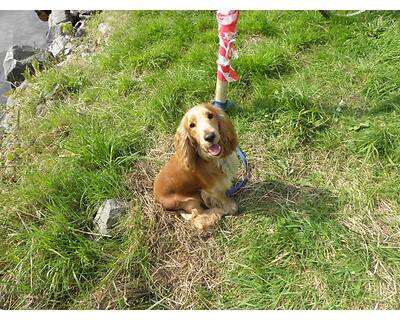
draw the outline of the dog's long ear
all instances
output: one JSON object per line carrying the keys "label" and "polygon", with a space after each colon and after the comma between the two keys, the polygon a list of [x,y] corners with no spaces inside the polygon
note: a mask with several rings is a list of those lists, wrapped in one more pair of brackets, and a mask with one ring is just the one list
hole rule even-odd
{"label": "dog's long ear", "polygon": [[196,155],[196,151],[194,145],[194,143],[189,135],[189,134],[185,125],[186,121],[187,121],[185,116],[181,122],[176,132],[175,137],[176,154],[181,161],[188,170],[194,170],[195,166]]}
{"label": "dog's long ear", "polygon": [[238,145],[238,141],[236,131],[232,122],[227,114],[220,108],[216,106],[212,106],[213,112],[217,115],[219,123],[220,139],[220,144],[222,148],[224,155],[228,155],[235,151]]}

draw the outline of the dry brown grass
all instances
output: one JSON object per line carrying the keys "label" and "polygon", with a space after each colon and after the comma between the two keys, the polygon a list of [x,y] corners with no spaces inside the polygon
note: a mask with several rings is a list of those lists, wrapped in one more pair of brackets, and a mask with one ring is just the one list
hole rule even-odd
{"label": "dry brown grass", "polygon": [[[175,213],[163,211],[161,207],[153,201],[152,185],[154,178],[160,168],[151,161],[144,160],[136,163],[129,178],[129,182],[134,198],[139,200],[143,216],[143,222],[146,227],[146,236],[150,250],[150,268],[151,290],[158,301],[154,304],[154,308],[164,307],[176,309],[187,309],[208,307],[203,304],[198,290],[215,290],[220,281],[221,264],[224,260],[225,253],[214,236],[207,234],[201,234]],[[155,149],[150,151],[150,158],[159,159],[164,163],[171,154],[170,142],[168,138],[164,143],[157,143],[164,149]]]}

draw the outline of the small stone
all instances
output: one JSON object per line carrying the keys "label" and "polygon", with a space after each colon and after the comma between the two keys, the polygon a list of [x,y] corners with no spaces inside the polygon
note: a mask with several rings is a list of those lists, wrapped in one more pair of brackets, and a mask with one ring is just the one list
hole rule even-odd
{"label": "small stone", "polygon": [[9,180],[14,181],[15,179],[15,167],[13,166],[6,166],[4,169],[4,178],[8,179]]}
{"label": "small stone", "polygon": [[12,132],[15,128],[16,124],[16,117],[10,112],[6,112],[1,115],[0,113],[0,129],[4,131],[4,133],[8,133]]}
{"label": "small stone", "polygon": [[59,36],[50,44],[49,49],[49,50],[54,57],[56,57],[61,53],[64,51],[67,41],[67,39],[63,36]]}
{"label": "small stone", "polygon": [[44,117],[48,111],[48,109],[46,105],[44,104],[40,104],[36,106],[35,111],[37,117]]}
{"label": "small stone", "polygon": [[16,105],[16,103],[15,99],[11,98],[13,97],[8,97],[6,105],[8,107],[12,107]]}
{"label": "small stone", "polygon": [[27,82],[26,80],[22,82],[18,88],[17,86],[17,91],[22,91],[28,88],[29,87],[28,80]]}
{"label": "small stone", "polygon": [[100,23],[98,27],[99,32],[103,35],[105,36],[109,36],[108,35],[110,31],[110,29],[106,23]]}
{"label": "small stone", "polygon": [[76,26],[77,28],[76,33],[75,31],[75,36],[78,37],[80,37],[86,34],[86,29],[85,22],[86,21],[82,20],[78,22]]}
{"label": "small stone", "polygon": [[98,210],[96,215],[94,219],[94,225],[95,231],[103,235],[109,235],[111,229],[116,223],[122,214],[125,213],[129,206],[128,202],[111,199],[107,199],[109,200],[105,200]]}

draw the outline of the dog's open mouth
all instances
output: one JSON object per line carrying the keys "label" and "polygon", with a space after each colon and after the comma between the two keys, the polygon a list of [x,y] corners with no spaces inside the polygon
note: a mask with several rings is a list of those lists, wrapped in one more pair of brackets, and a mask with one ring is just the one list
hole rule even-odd
{"label": "dog's open mouth", "polygon": [[218,144],[213,144],[208,150],[208,152],[210,155],[215,157],[220,155],[222,150],[221,146]]}

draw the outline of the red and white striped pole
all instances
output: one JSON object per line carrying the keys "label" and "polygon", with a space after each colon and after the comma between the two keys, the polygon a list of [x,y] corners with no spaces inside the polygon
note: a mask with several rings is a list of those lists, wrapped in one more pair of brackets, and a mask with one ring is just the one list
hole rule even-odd
{"label": "red and white striped pole", "polygon": [[224,104],[227,102],[228,83],[230,82],[238,80],[238,74],[230,65],[230,60],[233,58],[237,58],[237,54],[234,45],[237,24],[240,14],[240,10],[230,10],[228,11],[217,11],[216,15],[218,24],[219,43],[218,58],[217,63],[218,67],[215,100],[217,103]]}

